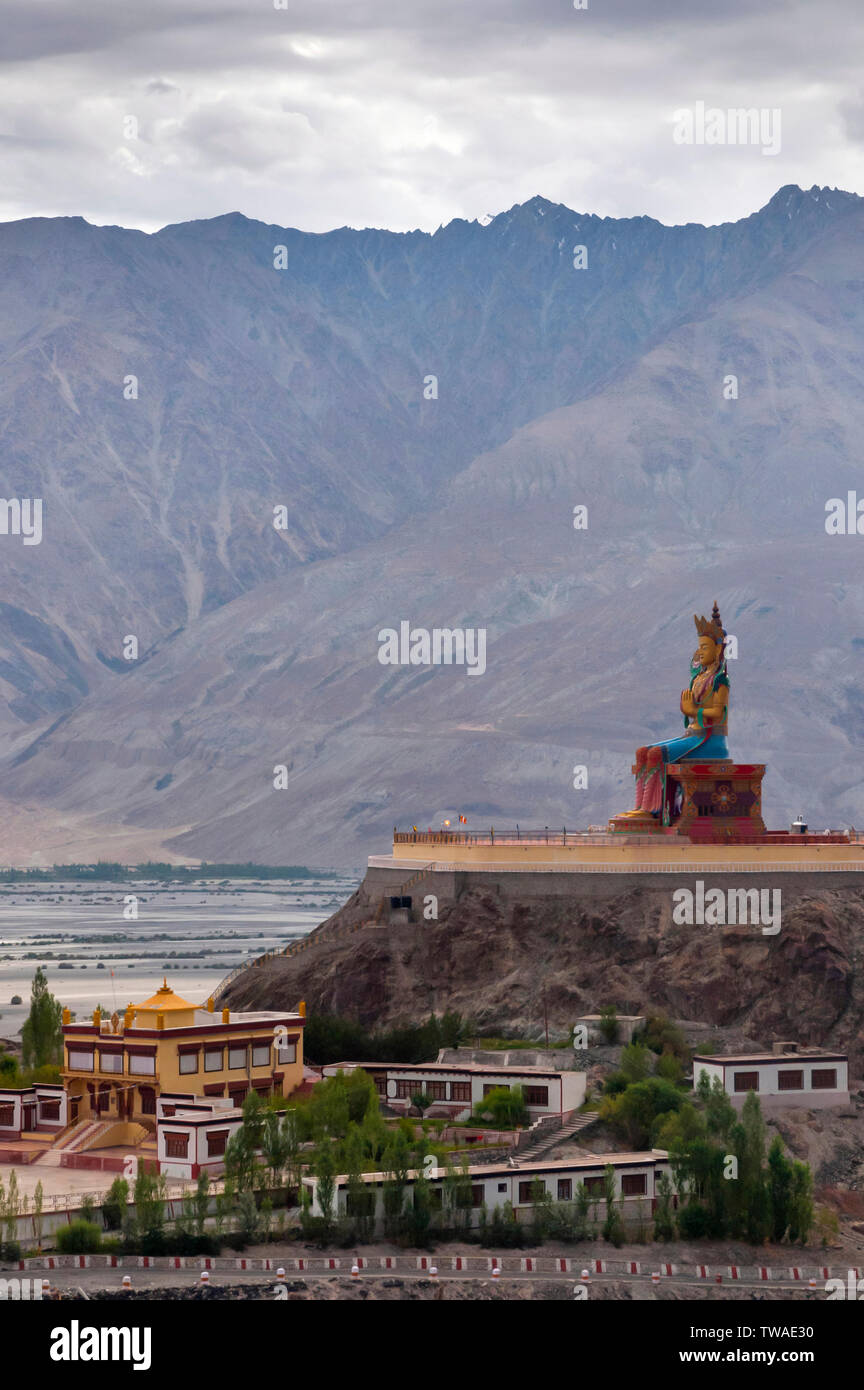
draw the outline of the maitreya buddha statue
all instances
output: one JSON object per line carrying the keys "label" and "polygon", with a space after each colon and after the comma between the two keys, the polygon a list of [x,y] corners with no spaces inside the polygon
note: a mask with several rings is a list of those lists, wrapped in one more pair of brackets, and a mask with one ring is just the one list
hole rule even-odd
{"label": "maitreya buddha statue", "polygon": [[693,615],[698,634],[698,647],[691,660],[691,677],[689,687],[681,693],[680,708],[685,720],[685,735],[666,742],[639,748],[636,754],[636,803],[634,809],[623,814],[634,820],[650,820],[660,813],[663,796],[663,771],[666,764],[692,760],[730,760],[727,742],[729,682],[724,652],[726,636],[715,601],[711,620]]}

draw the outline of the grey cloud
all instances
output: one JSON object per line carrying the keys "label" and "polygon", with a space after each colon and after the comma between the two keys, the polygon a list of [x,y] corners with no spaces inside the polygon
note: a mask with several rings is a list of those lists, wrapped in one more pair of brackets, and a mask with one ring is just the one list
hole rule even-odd
{"label": "grey cloud", "polygon": [[[575,11],[570,0],[317,0],[293,0],[281,11],[266,0],[149,0],[146,5],[117,5],[115,0],[12,0],[4,8],[0,134],[5,153],[0,218],[80,213],[94,221],[153,228],[238,207],[267,222],[319,230],[340,224],[431,228],[456,216],[479,217],[538,193],[581,210],[616,215],[647,213],[666,222],[730,220],[764,204],[781,183],[856,185],[861,124],[856,56],[864,39],[864,13],[856,0],[764,0],[695,5],[679,0],[591,0],[587,11]],[[673,111],[696,103],[783,109],[782,153],[770,160],[753,148],[677,148],[670,137]],[[122,122],[130,114],[139,122],[140,140],[127,139]]]}

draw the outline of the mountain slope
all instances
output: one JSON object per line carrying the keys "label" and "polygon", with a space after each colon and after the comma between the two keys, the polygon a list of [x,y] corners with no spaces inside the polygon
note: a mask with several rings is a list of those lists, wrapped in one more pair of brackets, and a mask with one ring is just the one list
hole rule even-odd
{"label": "mountain slope", "polygon": [[[0,229],[0,257],[48,237],[56,256],[0,300],[6,358],[4,433],[27,455],[6,470],[6,495],[46,495],[46,537],[38,548],[0,537],[6,573],[2,678],[7,704],[3,797],[27,807],[26,831],[10,826],[10,857],[59,846],[72,858],[107,840],[190,856],[357,864],[393,827],[461,809],[480,821],[586,824],[629,802],[631,753],[638,743],[678,731],[677,701],[692,644],[692,613],[717,599],[741,650],[733,675],[732,752],[770,763],[765,793],[771,819],[781,824],[804,803],[813,823],[863,819],[853,764],[862,734],[859,666],[864,614],[856,538],[825,535],[825,501],[855,487],[864,412],[864,210],[852,195],[783,189],[762,212],[738,224],[709,229],[585,218],[537,199],[483,226],[455,223],[433,236],[342,232],[311,238],[231,217],[166,230],[153,238],[75,223]],[[381,667],[376,633],[405,619],[420,625],[488,628],[488,671]],[[141,360],[139,401],[124,401],[116,383]],[[139,632],[145,660],[118,661],[122,635]],[[589,246],[589,271],[571,267],[576,234]],[[289,272],[271,269],[276,238],[288,247]],[[588,792],[572,791],[573,764],[589,766]],[[272,529],[272,505],[288,505],[289,531]],[[439,399],[423,402],[423,376],[438,375]],[[588,530],[572,530],[575,504],[588,505]],[[23,310],[12,352],[10,295]],[[276,764],[291,768],[286,791],[271,785]],[[724,400],[723,381],[737,376],[738,399]]]}

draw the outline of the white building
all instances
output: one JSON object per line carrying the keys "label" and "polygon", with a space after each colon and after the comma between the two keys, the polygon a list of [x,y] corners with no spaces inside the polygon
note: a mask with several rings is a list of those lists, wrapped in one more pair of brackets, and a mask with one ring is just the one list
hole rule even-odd
{"label": "white building", "polygon": [[563,1072],[537,1067],[511,1067],[472,1063],[461,1064],[434,1062],[413,1064],[344,1062],[325,1066],[322,1070],[325,1077],[361,1068],[373,1078],[381,1101],[393,1110],[408,1110],[413,1094],[422,1093],[431,1099],[428,1114],[457,1120],[470,1117],[473,1109],[492,1089],[521,1087],[524,1101],[532,1121],[548,1115],[562,1115],[579,1108],[585,1099],[587,1074],[576,1071]]}
{"label": "white building", "polygon": [[[517,1168],[510,1167],[506,1162],[472,1166],[468,1169],[472,1195],[472,1225],[478,1226],[482,1207],[491,1215],[495,1207],[510,1203],[517,1220],[529,1221],[537,1198],[535,1183],[541,1183],[553,1202],[575,1202],[579,1185],[583,1183],[598,1217],[605,1215],[605,1168],[610,1164],[614,1171],[616,1199],[622,1200],[622,1216],[624,1220],[650,1216],[654,1209],[659,1178],[666,1171],[672,1179],[666,1150],[652,1150],[643,1152],[599,1154],[573,1158],[528,1162]],[[429,1176],[429,1191],[433,1210],[443,1206],[445,1169],[437,1168]],[[334,1216],[350,1215],[348,1208],[347,1176],[335,1178]],[[383,1190],[387,1175],[381,1172],[363,1174],[363,1182],[377,1191],[376,1215],[383,1216]],[[303,1186],[309,1191],[312,1216],[322,1216],[318,1195],[318,1178],[303,1177]],[[417,1173],[414,1169],[408,1173],[407,1192],[411,1193]]]}
{"label": "white building", "polygon": [[156,1136],[159,1172],[168,1177],[195,1181],[203,1170],[217,1177],[224,1171],[224,1155],[228,1140],[241,1126],[243,1119],[242,1109],[233,1105],[229,1098],[217,1097],[200,1098],[190,1094],[162,1093],[157,1100]]}
{"label": "white building", "polygon": [[0,1088],[0,1139],[19,1140],[23,1134],[57,1134],[66,1127],[68,1120],[66,1092],[62,1084],[46,1083],[36,1083],[29,1086],[14,1088]]}
{"label": "white building", "polygon": [[756,1091],[763,1108],[779,1109],[797,1105],[815,1109],[849,1104],[847,1055],[814,1048],[797,1048],[794,1043],[780,1043],[773,1051],[747,1054],[700,1056],[694,1057],[694,1086],[698,1085],[701,1076],[705,1074],[711,1083],[718,1077],[736,1107],[742,1107],[748,1091]]}

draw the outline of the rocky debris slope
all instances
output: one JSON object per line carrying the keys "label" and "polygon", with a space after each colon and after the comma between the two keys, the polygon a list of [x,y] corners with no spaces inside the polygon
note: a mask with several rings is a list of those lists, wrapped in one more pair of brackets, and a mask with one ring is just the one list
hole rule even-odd
{"label": "rocky debris slope", "polygon": [[848,1049],[856,1065],[864,1047],[864,974],[860,962],[864,930],[864,887],[830,888],[826,875],[824,885],[785,895],[780,935],[764,936],[757,927],[678,926],[671,921],[671,886],[645,886],[571,899],[537,897],[512,900],[475,888],[442,908],[439,922],[365,928],[344,936],[336,933],[368,914],[361,890],[315,934],[318,943],[292,957],[275,959],[241,974],[229,987],[224,998],[234,1008],[292,1007],[303,997],[310,1011],[345,1014],[370,1026],[412,1021],[449,1009],[459,1011],[481,1028],[507,1035],[542,1037],[544,1010],[552,1037],[568,1036],[576,1017],[611,1004],[622,1014],[664,1012],[768,1043],[777,1038]]}

